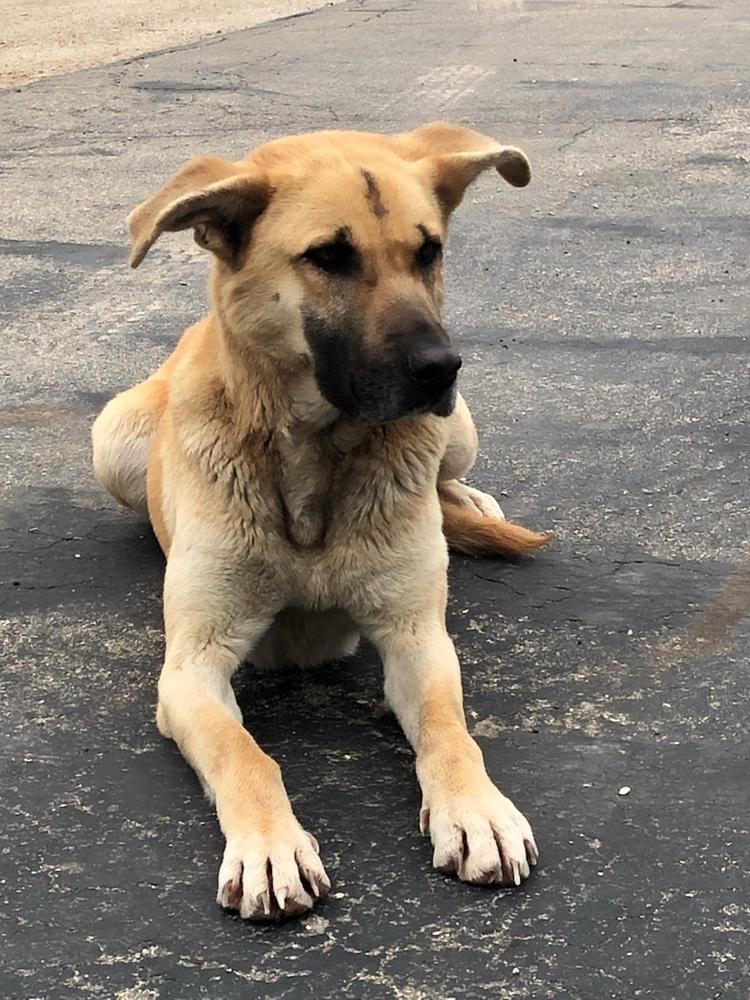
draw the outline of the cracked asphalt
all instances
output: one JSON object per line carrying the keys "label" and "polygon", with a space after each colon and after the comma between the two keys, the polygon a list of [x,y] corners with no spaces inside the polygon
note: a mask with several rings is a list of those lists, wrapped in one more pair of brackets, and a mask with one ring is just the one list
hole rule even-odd
{"label": "cracked asphalt", "polygon": [[[190,1000],[201,997],[597,1000],[745,998],[750,971],[748,702],[750,597],[747,273],[750,21],[743,0],[711,3],[351,0],[338,6],[198,43],[1,92],[3,209],[0,267],[1,604],[0,995],[17,1000],[99,997],[120,1000]],[[448,257],[448,323],[465,358],[461,384],[479,423],[483,450],[472,481],[499,496],[508,515],[557,534],[543,554],[518,564],[453,559],[450,622],[463,664],[468,718],[497,780],[531,819],[543,853],[539,871],[517,892],[464,887],[430,870],[430,850],[416,829],[419,801],[410,753],[393,720],[379,712],[380,669],[367,649],[351,663],[303,673],[239,674],[237,688],[248,726],[282,765],[296,810],[319,839],[334,883],[331,897],[310,917],[278,927],[247,926],[213,905],[221,836],[193,776],[152,723],[161,650],[161,559],[148,527],[103,496],[90,472],[88,428],[101,403],[154,368],[205,304],[206,262],[186,234],[163,241],[136,275],[126,269],[124,215],[183,162],[200,151],[235,156],[274,134],[334,126],[396,131],[438,117],[464,122],[526,149],[535,173],[531,187],[517,192],[486,176],[476,184],[456,217]]]}

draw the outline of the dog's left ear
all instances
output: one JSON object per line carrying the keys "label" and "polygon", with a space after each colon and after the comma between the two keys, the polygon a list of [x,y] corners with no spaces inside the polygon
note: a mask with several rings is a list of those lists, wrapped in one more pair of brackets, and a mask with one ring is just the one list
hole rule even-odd
{"label": "dog's left ear", "polygon": [[515,147],[501,145],[491,138],[473,130],[443,122],[435,122],[394,138],[397,148],[404,158],[422,163],[447,216],[460,204],[467,186],[482,172],[492,167],[510,184],[516,187],[525,187],[531,179],[530,164],[524,153]]}

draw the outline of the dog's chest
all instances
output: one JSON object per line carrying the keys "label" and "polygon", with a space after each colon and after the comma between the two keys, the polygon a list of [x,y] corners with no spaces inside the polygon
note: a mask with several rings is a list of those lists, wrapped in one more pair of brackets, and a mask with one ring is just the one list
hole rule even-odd
{"label": "dog's chest", "polygon": [[309,548],[322,544],[327,524],[327,499],[337,474],[336,454],[331,454],[326,442],[317,435],[302,441],[286,436],[281,438],[277,446],[279,455],[277,487],[287,539],[296,547]]}
{"label": "dog's chest", "polygon": [[441,450],[440,430],[430,422],[410,421],[407,426],[368,428],[337,427],[332,433],[313,436],[302,442],[289,435],[279,441],[279,472],[278,489],[288,539],[297,549],[323,548],[364,537],[376,541],[386,532],[396,537],[400,522],[409,517],[427,490],[434,489]]}

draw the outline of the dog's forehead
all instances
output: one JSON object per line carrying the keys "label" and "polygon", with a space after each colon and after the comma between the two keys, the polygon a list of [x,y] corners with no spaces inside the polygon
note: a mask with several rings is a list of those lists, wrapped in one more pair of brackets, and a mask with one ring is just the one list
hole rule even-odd
{"label": "dog's forehead", "polygon": [[387,144],[387,137],[363,133],[343,134],[318,133],[275,142],[259,150],[259,157],[277,193],[277,213],[294,215],[300,234],[330,231],[346,226],[366,239],[368,234],[407,239],[418,234],[419,227],[440,228],[440,212],[431,188],[413,162],[406,160]]}
{"label": "dog's forehead", "polygon": [[309,199],[324,207],[338,211],[345,210],[363,221],[372,220],[390,224],[409,221],[412,217],[433,209],[433,199],[410,164],[395,157],[354,157],[350,159],[326,158],[315,161],[313,167],[296,189],[301,198]]}

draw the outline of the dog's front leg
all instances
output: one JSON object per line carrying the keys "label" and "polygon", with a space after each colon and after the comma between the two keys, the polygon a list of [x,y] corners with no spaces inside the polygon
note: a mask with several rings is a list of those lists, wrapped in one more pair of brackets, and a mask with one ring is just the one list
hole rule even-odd
{"label": "dog's front leg", "polygon": [[385,663],[385,696],[416,752],[417,772],[423,797],[419,826],[424,834],[429,832],[434,848],[433,866],[468,882],[519,884],[539,858],[530,823],[494,785],[486,772],[481,750],[467,731],[462,702],[460,670],[455,650],[444,624],[444,598],[436,606],[405,613],[385,615],[370,632]]}
{"label": "dog's front leg", "polygon": [[162,733],[176,741],[187,761],[192,765],[215,807],[227,843],[219,874],[218,901],[223,907],[239,910],[242,918],[263,919],[304,912],[313,906],[314,899],[327,893],[330,883],[318,855],[317,841],[301,827],[291,808],[278,765],[261,749],[246,729],[230,683],[231,674],[264,633],[274,616],[267,597],[250,596],[246,569],[233,573],[231,566],[214,564],[204,548],[197,558],[196,546],[175,546],[170,553],[165,584],[166,659],[159,683],[157,722]]}

